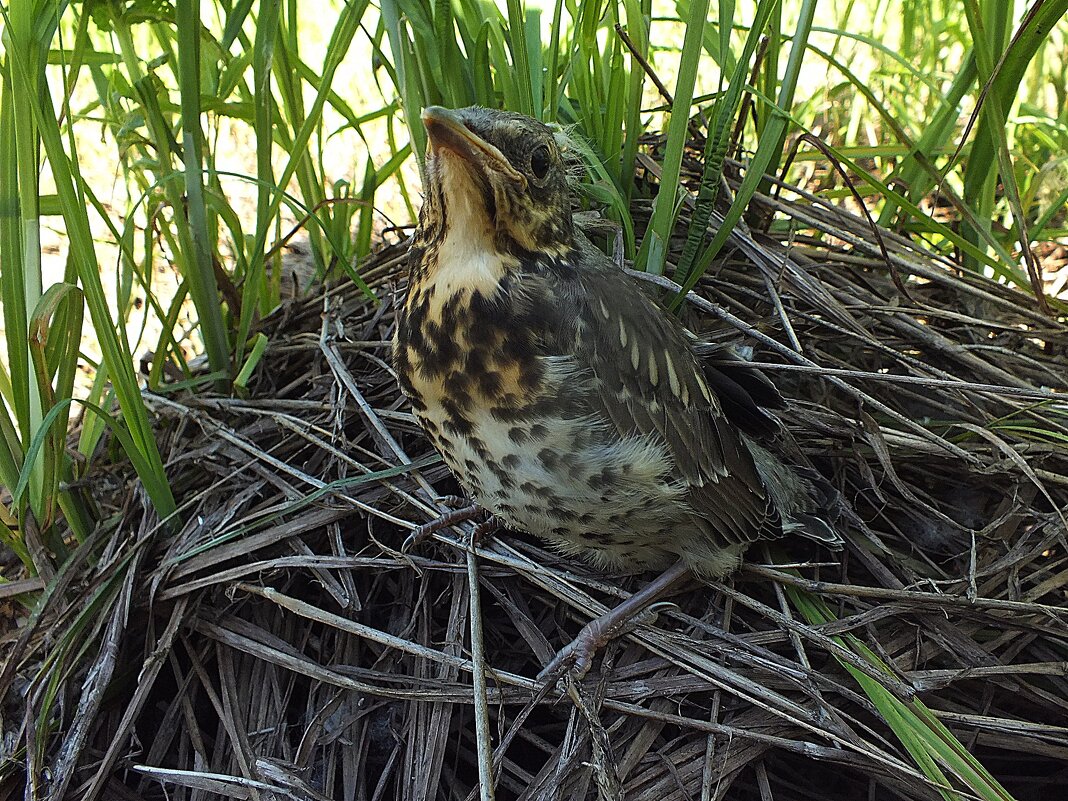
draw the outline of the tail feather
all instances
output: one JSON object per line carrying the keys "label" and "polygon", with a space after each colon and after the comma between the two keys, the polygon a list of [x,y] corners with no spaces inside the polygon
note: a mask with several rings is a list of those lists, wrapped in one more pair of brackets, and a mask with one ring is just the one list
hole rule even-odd
{"label": "tail feather", "polygon": [[834,488],[813,470],[788,464],[765,448],[746,438],[746,443],[754,458],[754,462],[767,489],[772,502],[779,514],[784,534],[797,534],[837,549],[842,547],[843,541],[833,524],[837,517],[838,493]]}
{"label": "tail feather", "polygon": [[700,359],[706,379],[710,387],[719,399],[724,412],[728,419],[747,433],[762,438],[772,437],[778,432],[780,426],[776,417],[764,410],[784,408],[785,402],[769,378],[758,369],[751,366],[728,345],[699,342],[694,344],[694,352]]}
{"label": "tail feather", "polygon": [[792,523],[791,533],[796,533],[809,539],[820,543],[833,550],[840,550],[845,546],[842,537],[827,521],[820,517],[812,514],[803,513],[795,515],[784,527],[784,531]]}

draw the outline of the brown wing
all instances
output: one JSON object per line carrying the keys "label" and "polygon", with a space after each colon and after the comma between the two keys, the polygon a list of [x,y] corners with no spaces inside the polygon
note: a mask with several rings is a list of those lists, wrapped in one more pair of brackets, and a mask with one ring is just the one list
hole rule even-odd
{"label": "brown wing", "polygon": [[675,477],[689,485],[688,499],[696,515],[707,520],[710,530],[729,543],[746,543],[778,531],[778,516],[756,467],[750,451],[738,430],[728,421],[693,352],[690,338],[681,325],[621,272],[609,265],[577,270],[582,289],[574,358],[595,377],[589,401],[594,410],[610,420],[621,435],[656,434],[667,444],[674,466]]}

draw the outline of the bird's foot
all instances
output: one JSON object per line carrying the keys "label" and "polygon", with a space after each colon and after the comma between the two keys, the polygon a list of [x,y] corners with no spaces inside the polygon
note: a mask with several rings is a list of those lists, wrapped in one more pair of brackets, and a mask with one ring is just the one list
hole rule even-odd
{"label": "bird's foot", "polygon": [[466,496],[453,494],[447,494],[436,497],[436,502],[439,506],[443,506],[449,509],[455,510],[468,507],[472,505],[472,500]]}
{"label": "bird's foot", "polygon": [[540,685],[551,687],[566,676],[577,682],[585,677],[591,668],[593,659],[596,653],[614,638],[614,632],[606,630],[603,616],[592,621],[583,628],[574,640],[558,652],[545,668],[538,674],[537,679]]}
{"label": "bird's foot", "polygon": [[560,651],[538,675],[538,681],[544,686],[552,686],[566,676],[579,681],[589,672],[595,653],[636,623],[646,622],[642,617],[654,607],[656,601],[691,573],[684,562],[680,561],[667,570],[641,590],[612,609],[587,623],[572,642]]}
{"label": "bird's foot", "polygon": [[[477,504],[472,503],[464,506],[453,507],[451,511],[444,513],[435,519],[412,530],[402,545],[402,551],[406,552],[422,544],[431,534],[444,528],[468,521],[479,520],[479,526],[486,524],[488,513]],[[449,506],[458,496],[447,496],[446,500],[441,498],[443,505]]]}
{"label": "bird's foot", "polygon": [[471,545],[475,547],[485,537],[492,535],[505,526],[497,516],[490,514],[486,519],[475,525],[471,535]]}

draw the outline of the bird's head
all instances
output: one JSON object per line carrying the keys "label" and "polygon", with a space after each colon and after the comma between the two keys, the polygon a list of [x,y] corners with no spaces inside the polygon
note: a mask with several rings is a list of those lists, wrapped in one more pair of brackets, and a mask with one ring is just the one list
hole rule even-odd
{"label": "bird's head", "polygon": [[535,252],[558,257],[573,247],[573,226],[566,170],[561,151],[552,130],[542,123],[520,114],[474,107],[452,110],[432,105],[423,110],[422,117],[429,139],[422,226],[442,230],[442,236],[454,231],[474,243],[481,238],[498,251]]}

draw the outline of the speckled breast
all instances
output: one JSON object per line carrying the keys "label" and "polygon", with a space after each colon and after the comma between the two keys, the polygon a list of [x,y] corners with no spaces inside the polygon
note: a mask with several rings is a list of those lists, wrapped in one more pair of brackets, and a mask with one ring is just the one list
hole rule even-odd
{"label": "speckled breast", "polygon": [[609,566],[667,565],[677,557],[665,539],[685,514],[684,488],[672,479],[665,446],[650,437],[620,436],[589,404],[595,380],[567,355],[544,352],[544,342],[552,336],[544,327],[554,325],[551,312],[513,301],[514,276],[504,275],[494,287],[444,292],[441,282],[415,276],[399,319],[394,353],[398,375],[418,421],[466,491],[477,502],[510,527],[535,533],[564,550]]}

